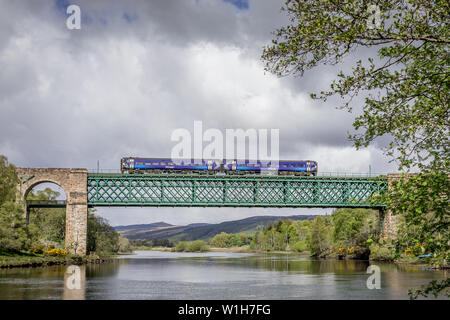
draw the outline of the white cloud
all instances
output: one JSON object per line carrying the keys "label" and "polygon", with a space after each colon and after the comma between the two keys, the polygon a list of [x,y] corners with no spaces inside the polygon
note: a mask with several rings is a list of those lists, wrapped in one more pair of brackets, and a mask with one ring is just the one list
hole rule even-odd
{"label": "white cloud", "polygon": [[[8,156],[10,161],[20,166],[77,167],[95,168],[98,159],[102,168],[118,168],[121,156],[169,156],[174,143],[169,140],[172,130],[182,127],[192,130],[194,120],[202,120],[205,128],[244,128],[280,128],[281,158],[318,160],[320,170],[367,172],[369,163],[374,170],[391,170],[379,150],[374,147],[356,152],[346,138],[354,116],[335,109],[333,105],[314,102],[309,97],[310,89],[330,80],[329,71],[300,78],[285,80],[264,72],[260,57],[262,45],[270,42],[272,30],[285,22],[285,18],[278,10],[282,2],[250,1],[250,10],[239,12],[232,5],[211,0],[193,1],[135,1],[133,7],[127,2],[80,1],[82,12],[88,20],[78,32],[65,29],[65,15],[51,2],[25,1],[1,2],[0,25],[0,153]],[[227,217],[235,218],[255,211],[243,209],[186,209],[168,210],[150,209],[152,221],[165,219],[173,224],[184,211],[184,221],[200,222],[204,219],[223,220]],[[111,214],[111,223],[125,223],[123,216]],[[136,18],[130,23],[123,18],[125,12]],[[148,210],[132,214],[143,219]],[[136,219],[130,217],[130,223],[137,223]],[[105,215],[108,209],[100,209]]]}

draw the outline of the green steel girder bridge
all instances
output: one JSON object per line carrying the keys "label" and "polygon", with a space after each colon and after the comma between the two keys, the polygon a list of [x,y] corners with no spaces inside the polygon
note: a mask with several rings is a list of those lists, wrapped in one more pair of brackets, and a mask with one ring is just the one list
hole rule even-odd
{"label": "green steel girder bridge", "polygon": [[185,175],[113,174],[89,173],[87,180],[87,201],[89,206],[181,206],[220,207],[349,207],[383,208],[386,204],[373,202],[373,196],[384,192],[387,188],[387,177],[370,178],[342,177],[316,177],[244,175],[240,176],[226,175],[222,176],[214,175]]}
{"label": "green steel girder bridge", "polygon": [[[146,206],[193,207],[245,207],[342,208],[373,208],[380,210],[380,222],[384,234],[388,234],[396,228],[396,224],[385,204],[379,202],[375,196],[387,192],[389,179],[395,179],[396,174],[374,177],[322,176],[315,177],[301,176],[239,175],[177,174],[133,174],[111,173],[93,173],[83,168],[15,168],[20,181],[17,185],[16,201],[22,204],[28,218],[29,208],[66,208],[66,246],[73,253],[85,255],[87,246],[87,221],[88,207],[109,206],[127,206],[142,207]],[[27,196],[34,186],[47,182],[55,183],[64,190],[67,201],[58,200],[42,201],[27,201]]]}

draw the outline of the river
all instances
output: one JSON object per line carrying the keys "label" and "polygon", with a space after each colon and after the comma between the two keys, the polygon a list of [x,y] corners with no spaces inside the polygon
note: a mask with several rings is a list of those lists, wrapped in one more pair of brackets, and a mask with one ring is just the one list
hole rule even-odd
{"label": "river", "polygon": [[369,262],[349,260],[319,260],[304,255],[284,254],[260,254],[219,252],[197,253],[179,253],[156,251],[138,251],[133,255],[121,256],[110,263],[77,267],[59,266],[31,268],[0,269],[0,299],[408,299],[408,288],[418,287],[434,279],[442,279],[448,276],[444,271],[434,271],[415,266],[399,265],[388,263],[375,263],[380,269],[380,289],[368,289],[366,282],[371,274],[366,273]]}

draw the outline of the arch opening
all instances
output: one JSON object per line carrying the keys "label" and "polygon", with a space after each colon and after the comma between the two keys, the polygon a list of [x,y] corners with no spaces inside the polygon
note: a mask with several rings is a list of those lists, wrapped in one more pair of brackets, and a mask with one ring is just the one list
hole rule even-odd
{"label": "arch opening", "polygon": [[66,193],[60,185],[54,182],[48,181],[40,181],[30,186],[25,194],[25,199],[27,206],[27,219],[32,238],[32,247],[36,252],[56,248],[65,248],[66,224]]}

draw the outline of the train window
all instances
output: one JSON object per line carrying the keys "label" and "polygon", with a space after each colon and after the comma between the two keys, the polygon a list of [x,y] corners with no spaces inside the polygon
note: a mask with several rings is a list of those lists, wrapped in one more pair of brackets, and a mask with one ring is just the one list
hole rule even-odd
{"label": "train window", "polygon": [[151,164],[155,165],[159,165],[159,163],[158,162],[154,162]]}

